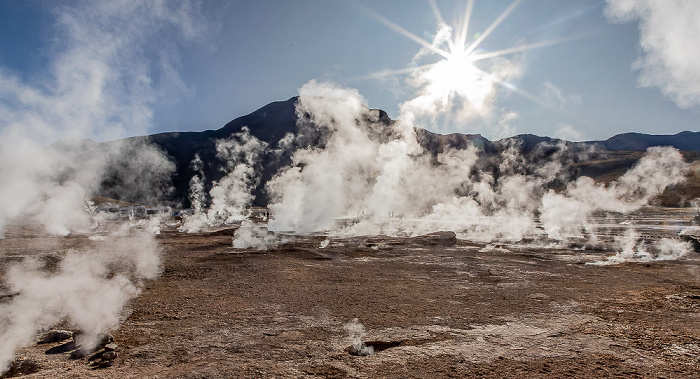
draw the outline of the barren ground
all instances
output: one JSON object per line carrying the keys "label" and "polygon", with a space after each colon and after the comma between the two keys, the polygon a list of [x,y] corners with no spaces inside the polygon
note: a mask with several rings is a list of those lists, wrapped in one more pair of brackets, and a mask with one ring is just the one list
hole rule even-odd
{"label": "barren ground", "polygon": [[[47,354],[47,350],[63,344],[34,344],[18,351],[16,362],[23,364],[30,377],[371,377],[411,378],[458,377],[700,377],[700,255],[695,253],[675,261],[600,266],[585,264],[609,256],[613,252],[515,246],[496,246],[460,241],[455,246],[441,246],[424,239],[378,237],[335,239],[324,250],[319,247],[325,237],[300,237],[276,249],[262,252],[232,249],[231,231],[206,234],[162,233],[159,237],[166,269],[160,278],[148,283],[142,294],[131,304],[131,314],[114,334],[119,356],[111,368],[95,369],[88,359],[69,359],[69,353]],[[19,231],[0,241],[2,268],[26,255],[58,255],[89,243],[86,236],[60,238]],[[378,352],[371,356],[353,356],[346,349],[352,344],[344,325],[357,318],[367,330],[363,340]]]}

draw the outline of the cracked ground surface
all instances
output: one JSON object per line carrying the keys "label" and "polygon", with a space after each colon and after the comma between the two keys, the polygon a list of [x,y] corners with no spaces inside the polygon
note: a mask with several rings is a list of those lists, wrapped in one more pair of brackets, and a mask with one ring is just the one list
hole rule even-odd
{"label": "cracked ground surface", "polygon": [[[139,297],[130,304],[128,317],[114,334],[119,355],[112,367],[96,370],[84,359],[69,359],[68,354],[46,354],[47,350],[61,343],[33,345],[17,350],[17,362],[31,366],[29,377],[382,377],[399,378],[450,377],[700,377],[700,255],[695,253],[675,261],[636,263],[601,266],[586,264],[610,256],[612,251],[586,251],[526,246],[496,246],[459,241],[453,246],[430,245],[416,239],[383,237],[332,239],[326,248],[319,248],[325,237],[298,237],[268,252],[233,249],[231,233],[191,234],[164,232],[158,238],[163,250],[164,272],[158,279],[148,283]],[[62,240],[31,233],[20,241],[9,237],[0,241],[5,266],[27,254],[59,255],[70,249],[79,249],[89,238],[78,236]],[[354,356],[347,352],[352,342],[345,325],[356,318],[365,326],[364,342],[375,347],[376,355]]]}

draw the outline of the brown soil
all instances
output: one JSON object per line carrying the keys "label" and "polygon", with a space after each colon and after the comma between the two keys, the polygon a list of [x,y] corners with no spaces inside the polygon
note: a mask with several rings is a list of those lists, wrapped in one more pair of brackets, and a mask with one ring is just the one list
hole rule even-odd
{"label": "brown soil", "polygon": [[[333,378],[358,377],[419,378],[458,377],[700,377],[700,254],[674,261],[598,266],[585,264],[603,258],[612,252],[483,245],[460,241],[454,246],[426,243],[421,239],[377,237],[332,240],[328,248],[319,248],[325,237],[297,238],[279,248],[263,252],[232,249],[231,231],[207,234],[164,233],[158,237],[164,251],[165,271],[159,279],[148,284],[141,295],[131,304],[130,315],[114,335],[119,355],[113,366],[99,369],[87,358],[69,359],[69,352],[47,355],[46,351],[64,343],[30,345],[17,352],[16,374],[32,377],[324,377]],[[64,249],[79,247],[87,238],[56,239],[29,234],[20,241],[11,237],[0,241],[3,266],[25,254],[59,254]],[[378,352],[368,357],[348,354],[351,341],[344,325],[356,318],[366,327],[364,341]]]}

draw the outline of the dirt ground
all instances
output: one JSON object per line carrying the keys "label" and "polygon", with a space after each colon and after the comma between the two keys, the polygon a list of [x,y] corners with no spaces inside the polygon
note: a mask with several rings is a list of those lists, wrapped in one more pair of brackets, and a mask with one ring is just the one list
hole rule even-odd
{"label": "dirt ground", "polygon": [[[163,250],[164,271],[161,277],[148,283],[139,297],[130,304],[130,315],[114,334],[119,356],[111,368],[96,369],[89,358],[69,359],[69,351],[48,354],[66,343],[34,344],[18,351],[14,373],[30,373],[28,377],[319,377],[335,378],[354,377],[420,378],[457,377],[517,378],[526,377],[700,377],[700,254],[695,253],[675,261],[636,263],[602,266],[587,264],[607,257],[613,252],[458,242],[454,246],[439,239],[374,237],[331,240],[327,247],[320,248],[325,236],[299,237],[271,251],[252,251],[233,249],[231,230],[206,234],[162,233],[158,238]],[[3,267],[27,254],[56,254],[85,244],[87,236],[63,238],[34,235],[0,240]],[[355,319],[365,327],[364,342],[376,350],[373,356],[356,356],[347,352],[353,341],[346,326]]]}

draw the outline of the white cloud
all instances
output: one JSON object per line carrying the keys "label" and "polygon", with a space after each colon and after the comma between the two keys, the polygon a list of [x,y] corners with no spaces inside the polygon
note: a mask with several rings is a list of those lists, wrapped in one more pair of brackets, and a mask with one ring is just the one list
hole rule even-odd
{"label": "white cloud", "polygon": [[639,21],[640,37],[640,45],[644,53],[632,66],[640,71],[639,82],[642,87],[656,87],[681,108],[690,108],[700,106],[700,36],[700,2],[691,0],[608,0],[608,6],[605,12],[608,18],[616,22]]}
{"label": "white cloud", "polygon": [[541,95],[542,100],[547,107],[562,110],[571,105],[576,105],[581,103],[581,96],[576,94],[567,94],[551,82],[544,82],[543,89]]}
{"label": "white cloud", "polygon": [[513,126],[513,122],[517,121],[518,117],[517,113],[513,111],[508,111],[504,109],[501,109],[498,121],[487,133],[484,133],[493,139],[498,139],[510,137],[516,134],[517,127]]}
{"label": "white cloud", "polygon": [[571,125],[559,123],[559,128],[554,132],[553,137],[565,140],[572,141],[579,141],[583,139],[583,135],[581,132]]}

